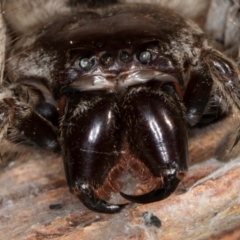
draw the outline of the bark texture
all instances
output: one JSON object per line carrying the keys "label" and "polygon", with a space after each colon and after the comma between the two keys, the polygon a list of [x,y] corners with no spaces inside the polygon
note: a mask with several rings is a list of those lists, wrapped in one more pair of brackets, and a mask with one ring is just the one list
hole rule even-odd
{"label": "bark texture", "polygon": [[[211,129],[204,134],[198,134],[190,143],[190,169],[187,176],[172,196],[163,201],[145,205],[131,204],[118,214],[110,215],[94,213],[84,207],[75,196],[70,194],[66,185],[61,158],[55,155],[28,152],[14,157],[6,163],[7,156],[3,156],[1,164],[0,177],[1,188],[0,197],[0,239],[23,240],[58,239],[62,240],[85,239],[142,239],[161,239],[167,240],[196,239],[240,239],[240,200],[238,187],[240,183],[240,159],[236,159],[226,163],[220,162],[211,158],[217,142],[222,138],[223,132],[226,128],[220,127],[215,129]],[[202,161],[204,157],[210,160]]]}

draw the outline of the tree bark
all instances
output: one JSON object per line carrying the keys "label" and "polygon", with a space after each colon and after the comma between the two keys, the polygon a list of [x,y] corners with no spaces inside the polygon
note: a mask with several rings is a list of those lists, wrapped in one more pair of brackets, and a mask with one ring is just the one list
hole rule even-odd
{"label": "tree bark", "polygon": [[7,162],[4,155],[1,163],[0,174],[1,191],[0,196],[0,239],[23,240],[58,239],[62,240],[83,239],[142,239],[164,239],[168,240],[195,239],[240,239],[240,201],[238,188],[240,184],[240,159],[236,159],[226,163],[211,159],[217,144],[222,138],[223,133],[226,128],[220,127],[203,133],[195,133],[195,137],[190,142],[189,148],[190,152],[190,168],[188,174],[172,196],[165,200],[149,204],[129,204],[121,213],[112,215],[95,213],[85,208],[78,199],[69,192],[65,180],[61,157],[49,154],[28,152],[14,157]]}

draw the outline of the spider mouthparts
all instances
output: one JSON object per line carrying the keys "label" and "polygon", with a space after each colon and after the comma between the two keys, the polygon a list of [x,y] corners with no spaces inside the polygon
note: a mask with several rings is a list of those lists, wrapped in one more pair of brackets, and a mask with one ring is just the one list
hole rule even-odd
{"label": "spider mouthparts", "polygon": [[102,213],[108,213],[110,214],[119,212],[128,204],[112,204],[108,203],[105,201],[98,198],[94,193],[94,191],[85,185],[83,187],[81,184],[80,189],[81,189],[79,195],[78,193],[78,197],[86,207],[94,211],[96,211]]}
{"label": "spider mouthparts", "polygon": [[167,176],[164,182],[164,186],[160,188],[156,189],[153,190],[148,193],[141,195],[133,196],[135,195],[130,195],[120,192],[121,196],[126,199],[132,202],[139,203],[149,203],[162,200],[166,198],[172,194],[177,187],[180,181],[175,175],[172,175],[168,177]]}

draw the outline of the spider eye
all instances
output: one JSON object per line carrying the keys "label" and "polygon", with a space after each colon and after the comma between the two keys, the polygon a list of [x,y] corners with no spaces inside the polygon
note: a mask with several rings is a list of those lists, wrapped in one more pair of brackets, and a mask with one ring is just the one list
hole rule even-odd
{"label": "spider eye", "polygon": [[124,50],[120,52],[120,58],[122,62],[127,63],[131,61],[131,57],[130,53],[129,53],[125,50]]}
{"label": "spider eye", "polygon": [[142,64],[146,64],[150,62],[152,58],[152,55],[150,51],[146,50],[147,51],[142,51],[139,55],[139,60]]}
{"label": "spider eye", "polygon": [[100,60],[103,65],[108,66],[112,65],[114,61],[113,57],[110,53],[107,53],[103,54],[103,55]]}
{"label": "spider eye", "polygon": [[80,60],[79,65],[82,69],[87,70],[89,70],[93,67],[94,63],[94,59],[92,58],[84,58]]}

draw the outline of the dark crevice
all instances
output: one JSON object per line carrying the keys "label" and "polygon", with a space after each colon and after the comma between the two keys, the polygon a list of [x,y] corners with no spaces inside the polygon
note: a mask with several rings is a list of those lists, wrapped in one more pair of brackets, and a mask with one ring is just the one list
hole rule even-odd
{"label": "dark crevice", "polygon": [[118,0],[69,0],[69,5],[72,6],[83,5],[87,5],[89,7],[93,7],[91,8],[97,7],[101,7],[114,4],[118,3]]}

